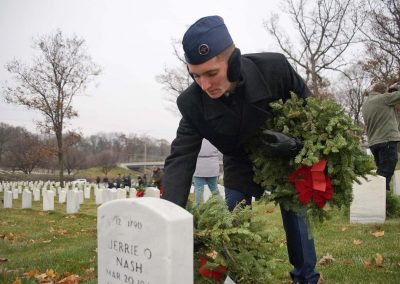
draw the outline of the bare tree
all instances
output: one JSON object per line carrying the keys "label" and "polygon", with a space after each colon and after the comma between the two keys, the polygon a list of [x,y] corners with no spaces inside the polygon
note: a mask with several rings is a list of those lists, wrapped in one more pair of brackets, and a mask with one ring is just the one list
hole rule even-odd
{"label": "bare tree", "polygon": [[63,132],[66,126],[67,120],[79,115],[74,109],[72,103],[74,96],[84,91],[91,80],[100,73],[100,69],[86,52],[84,46],[84,40],[74,36],[70,38],[65,38],[59,29],[56,33],[41,37],[34,41],[34,48],[39,50],[39,55],[34,58],[31,66],[27,66],[17,60],[13,60],[6,65],[6,69],[13,74],[16,82],[15,86],[5,86],[4,91],[7,102],[25,106],[29,109],[37,110],[42,113],[44,117],[44,121],[38,122],[38,126],[47,133],[53,132],[56,136],[58,152],[57,150],[59,170],[59,176],[61,184],[63,184],[64,163],[63,158],[64,149],[63,144]]}
{"label": "bare tree", "polygon": [[345,70],[346,75],[343,74],[340,79],[340,83],[336,91],[336,97],[339,102],[343,107],[348,115],[359,125],[363,125],[363,121],[361,111],[362,105],[364,102],[366,93],[371,84],[371,78],[367,72],[363,68],[363,62],[358,63],[353,65],[349,68]]}
{"label": "bare tree", "polygon": [[366,63],[364,68],[372,75],[375,81],[384,81],[390,84],[396,81],[400,81],[400,4],[399,0],[388,0],[374,1],[368,0],[368,5],[366,5],[366,15],[368,15],[368,24],[362,30],[366,39],[365,43],[367,48],[367,56]]}
{"label": "bare tree", "polygon": [[101,168],[103,173],[107,176],[108,172],[117,165],[118,159],[119,159],[118,155],[117,155],[110,150],[106,150],[108,151],[102,151],[104,152],[98,154],[97,159],[97,164],[100,165]]}
{"label": "bare tree", "polygon": [[0,168],[2,165],[3,156],[7,149],[7,146],[10,145],[12,135],[15,130],[15,128],[7,124],[1,122],[0,125]]}
{"label": "bare tree", "polygon": [[30,174],[35,167],[37,167],[42,160],[44,155],[41,155],[41,147],[37,136],[33,135],[23,128],[20,128],[14,133],[9,150],[6,155],[7,161],[6,165],[14,170],[21,170],[26,174]]}
{"label": "bare tree", "polygon": [[77,144],[81,141],[81,136],[77,133],[73,131],[69,131],[63,138],[64,152],[64,167],[67,171],[67,172],[69,176],[72,172],[72,171],[76,169],[83,168],[83,167],[85,160],[85,156],[84,152],[79,149],[79,145]]}
{"label": "bare tree", "polygon": [[308,0],[284,0],[284,13],[288,14],[299,36],[299,42],[294,42],[290,35],[284,33],[279,24],[279,16],[275,13],[269,21],[265,21],[264,25],[268,32],[274,37],[283,53],[298,67],[304,70],[306,81],[314,95],[324,98],[323,89],[328,85],[328,81],[324,79],[323,72],[328,70],[341,71],[345,64],[342,58],[344,53],[355,40],[355,37],[363,20],[355,7],[351,7],[352,0],[319,0],[311,6]]}
{"label": "bare tree", "polygon": [[180,48],[180,42],[177,40],[172,40],[173,54],[179,63],[178,67],[169,68],[165,66],[163,74],[157,75],[156,79],[163,87],[166,92],[165,100],[166,100],[168,104],[167,109],[173,113],[179,115],[176,104],[176,100],[179,94],[183,92],[193,81],[187,70],[186,63],[183,55]]}

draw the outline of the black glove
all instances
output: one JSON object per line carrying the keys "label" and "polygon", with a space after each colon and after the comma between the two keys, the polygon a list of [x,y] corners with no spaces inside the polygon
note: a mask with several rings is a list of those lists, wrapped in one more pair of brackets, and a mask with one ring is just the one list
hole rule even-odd
{"label": "black glove", "polygon": [[303,143],[299,139],[290,137],[282,133],[269,130],[264,130],[261,140],[265,150],[268,156],[272,157],[281,158],[291,158],[296,156],[303,147]]}

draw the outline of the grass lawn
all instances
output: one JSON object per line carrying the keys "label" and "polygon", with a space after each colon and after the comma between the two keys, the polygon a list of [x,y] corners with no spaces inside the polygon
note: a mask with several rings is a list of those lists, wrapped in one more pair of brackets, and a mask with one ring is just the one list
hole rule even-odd
{"label": "grass lawn", "polygon": [[[13,209],[4,209],[2,204],[0,210],[0,283],[11,283],[19,277],[20,282],[15,283],[37,283],[34,278],[27,278],[23,273],[42,274],[47,270],[48,274],[57,273],[55,278],[59,280],[71,274],[79,275],[81,279],[80,283],[97,283],[96,222],[96,207],[93,196],[91,200],[87,200],[81,205],[80,214],[66,214],[66,207],[55,200],[55,212],[42,212],[42,202],[33,202],[33,209],[21,209],[21,197],[17,200],[13,200]],[[318,261],[325,256],[327,260],[325,264],[318,264],[317,268],[322,274],[325,283],[400,283],[400,218],[388,219],[383,225],[359,225],[349,224],[349,217],[342,212],[332,211],[333,219],[314,227],[313,232],[315,239]],[[253,210],[258,218],[268,218],[269,223],[277,238],[276,244],[278,249],[274,259],[276,263],[276,271],[273,283],[291,283],[287,272],[291,269],[288,260],[279,208],[272,205],[255,204]],[[4,193],[0,193],[1,200]]]}

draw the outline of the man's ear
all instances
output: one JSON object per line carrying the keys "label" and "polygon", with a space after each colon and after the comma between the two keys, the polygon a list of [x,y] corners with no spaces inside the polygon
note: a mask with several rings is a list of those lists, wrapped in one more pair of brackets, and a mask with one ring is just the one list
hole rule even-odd
{"label": "man's ear", "polygon": [[188,66],[189,65],[186,65],[187,69],[187,70],[189,74],[192,78],[194,80],[195,80],[193,75],[194,74],[190,73]]}
{"label": "man's ear", "polygon": [[240,81],[241,67],[241,53],[239,49],[237,48],[235,48],[228,61],[228,64],[227,77],[230,82],[235,82]]}

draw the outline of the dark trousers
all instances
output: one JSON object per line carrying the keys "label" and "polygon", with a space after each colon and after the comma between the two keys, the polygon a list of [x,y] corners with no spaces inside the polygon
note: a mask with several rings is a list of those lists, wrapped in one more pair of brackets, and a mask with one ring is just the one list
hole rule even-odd
{"label": "dark trousers", "polygon": [[[292,264],[294,268],[290,273],[292,279],[295,284],[301,284],[305,283],[316,284],[319,278],[319,274],[315,270],[316,260],[317,262],[314,243],[313,239],[309,237],[307,226],[302,217],[292,211],[281,208],[281,214],[286,235],[288,255],[290,263]],[[251,205],[251,201],[252,197],[244,194],[236,190],[225,188],[225,197],[229,210],[232,211],[236,205],[242,202],[243,205]]]}
{"label": "dark trousers", "polygon": [[370,147],[370,149],[374,157],[375,162],[377,167],[377,174],[382,176],[386,178],[386,190],[390,192],[390,182],[394,172],[398,159],[397,144],[398,144],[397,140],[392,142],[389,142],[376,144]]}

